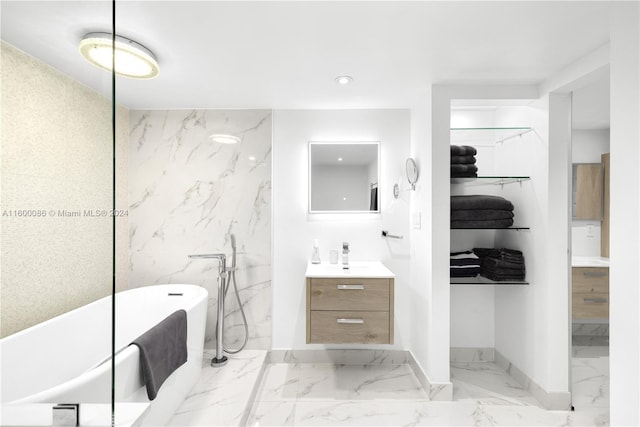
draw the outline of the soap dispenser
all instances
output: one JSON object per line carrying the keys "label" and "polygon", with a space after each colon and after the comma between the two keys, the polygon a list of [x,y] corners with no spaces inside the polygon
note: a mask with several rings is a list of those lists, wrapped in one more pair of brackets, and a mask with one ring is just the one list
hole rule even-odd
{"label": "soap dispenser", "polygon": [[321,261],[319,253],[319,248],[318,239],[315,239],[312,253],[311,262],[313,264],[319,264],[322,262]]}
{"label": "soap dispenser", "polygon": [[342,267],[345,271],[349,269],[349,260],[348,256],[349,252],[349,243],[347,242],[343,242],[342,263]]}

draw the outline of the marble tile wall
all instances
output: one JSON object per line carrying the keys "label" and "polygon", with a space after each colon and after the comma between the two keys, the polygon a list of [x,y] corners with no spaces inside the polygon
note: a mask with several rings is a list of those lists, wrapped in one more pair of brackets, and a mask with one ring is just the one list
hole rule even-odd
{"label": "marble tile wall", "polygon": [[[187,283],[203,286],[210,293],[205,348],[215,348],[218,261],[188,258],[188,254],[221,253],[231,254],[230,233],[236,236],[238,253],[236,278],[240,297],[249,325],[249,349],[269,349],[271,344],[271,137],[272,122],[270,110],[180,110],[131,111],[129,161],[130,287],[136,287],[168,283]],[[235,296],[230,290],[226,298],[225,347],[235,348],[241,344],[244,332]],[[229,133],[241,137],[240,144],[228,145],[212,142],[208,136],[214,133]]]}

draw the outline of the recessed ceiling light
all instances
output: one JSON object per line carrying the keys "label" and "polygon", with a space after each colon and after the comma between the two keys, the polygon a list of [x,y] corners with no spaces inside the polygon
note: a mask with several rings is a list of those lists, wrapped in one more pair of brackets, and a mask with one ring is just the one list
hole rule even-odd
{"label": "recessed ceiling light", "polygon": [[[159,73],[159,67],[154,55],[150,50],[134,41],[118,35],[115,36],[115,43],[113,43],[113,35],[109,33],[94,32],[84,36],[80,43],[79,48],[80,52],[85,59],[94,65],[107,70],[111,71],[113,62],[115,62],[115,73],[123,76],[140,79],[150,79],[156,77]],[[113,58],[112,52],[115,48],[115,58]]]}
{"label": "recessed ceiling light", "polygon": [[335,78],[336,83],[341,85],[345,85],[350,84],[353,80],[354,79],[350,76],[345,75],[343,76],[339,76]]}
{"label": "recessed ceiling light", "polygon": [[338,162],[342,162],[343,160],[342,156],[341,158],[340,156],[337,160]]}
{"label": "recessed ceiling light", "polygon": [[240,138],[232,135],[226,134],[213,134],[208,137],[214,142],[215,142],[223,144],[235,144],[240,142],[241,140]]}

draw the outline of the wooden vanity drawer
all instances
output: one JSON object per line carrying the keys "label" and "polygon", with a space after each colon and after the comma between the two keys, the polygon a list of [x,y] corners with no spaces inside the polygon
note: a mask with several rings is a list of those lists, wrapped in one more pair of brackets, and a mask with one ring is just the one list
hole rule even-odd
{"label": "wooden vanity drawer", "polygon": [[573,292],[572,297],[572,315],[573,319],[607,319],[609,316],[609,297],[608,293],[603,293],[589,292],[585,293],[577,292]]}
{"label": "wooden vanity drawer", "polygon": [[310,314],[310,332],[309,343],[353,343],[376,344],[386,344],[390,343],[390,313],[387,311],[312,311]]}
{"label": "wooden vanity drawer", "polygon": [[609,293],[609,268],[589,267],[572,267],[572,291],[575,293]]}
{"label": "wooden vanity drawer", "polygon": [[390,305],[391,284],[389,279],[380,279],[368,278],[364,279],[352,278],[339,279],[333,278],[312,278],[310,281],[310,310],[346,310],[369,311],[390,311]]}

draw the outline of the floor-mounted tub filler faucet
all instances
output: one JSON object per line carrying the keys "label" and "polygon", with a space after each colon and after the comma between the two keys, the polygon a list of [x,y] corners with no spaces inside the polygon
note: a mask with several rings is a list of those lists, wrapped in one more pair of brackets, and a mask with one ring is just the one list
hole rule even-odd
{"label": "floor-mounted tub filler faucet", "polygon": [[224,306],[225,286],[228,274],[226,267],[226,254],[198,254],[187,256],[192,259],[216,259],[219,261],[218,276],[218,289],[217,312],[216,345],[216,354],[211,362],[211,366],[218,367],[224,366],[228,361],[227,357],[223,355]]}
{"label": "floor-mounted tub filler faucet", "polygon": [[[225,254],[210,254],[188,255],[192,259],[217,259],[219,263],[218,276],[217,325],[216,326],[216,354],[211,362],[211,366],[220,367],[227,363],[227,358],[223,353],[234,354],[239,353],[246,346],[249,336],[248,324],[241,300],[240,299],[236,281],[235,272],[237,270],[236,259],[237,252],[236,247],[236,240],[234,234],[229,235],[232,248],[231,267],[226,266],[226,258]],[[230,284],[233,284],[234,291],[241,316],[243,321],[245,334],[242,345],[236,349],[232,349],[224,348],[224,304],[228,289]]]}
{"label": "floor-mounted tub filler faucet", "polygon": [[349,260],[348,256],[349,252],[349,243],[347,242],[343,242],[342,244],[343,248],[342,255],[342,268],[346,270],[347,269],[349,269]]}

